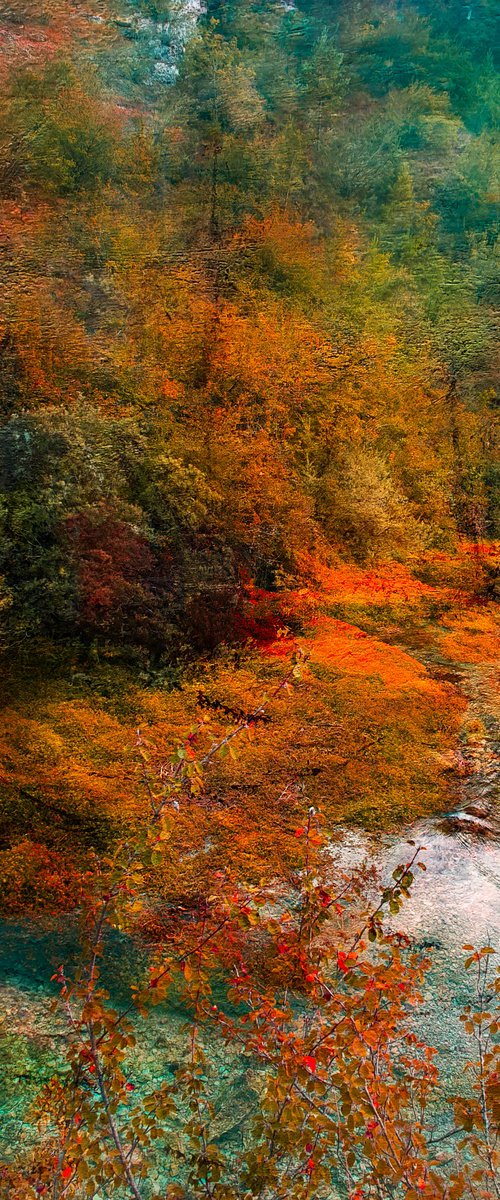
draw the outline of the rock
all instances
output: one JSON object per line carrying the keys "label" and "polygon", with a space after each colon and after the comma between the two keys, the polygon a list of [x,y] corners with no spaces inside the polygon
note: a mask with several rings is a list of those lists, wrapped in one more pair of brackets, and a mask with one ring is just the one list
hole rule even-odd
{"label": "rock", "polygon": [[459,777],[465,777],[470,773],[470,769],[464,757],[460,751],[451,750],[446,752],[436,754],[434,758],[443,771],[456,773]]}
{"label": "rock", "polygon": [[469,804],[464,809],[464,813],[471,817],[477,818],[480,820],[487,820],[489,816],[489,810],[486,806],[482,806],[478,804]]}
{"label": "rock", "polygon": [[497,832],[494,827],[489,821],[470,815],[465,811],[464,812],[453,814],[446,818],[445,825],[447,830],[453,830],[457,832],[466,832],[480,837],[493,838],[497,836]]}

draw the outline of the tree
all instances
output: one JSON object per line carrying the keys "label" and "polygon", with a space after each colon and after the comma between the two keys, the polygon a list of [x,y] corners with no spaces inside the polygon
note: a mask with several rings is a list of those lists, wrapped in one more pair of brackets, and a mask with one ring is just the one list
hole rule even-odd
{"label": "tree", "polygon": [[263,118],[263,102],[256,88],[254,71],[245,61],[235,43],[227,42],[212,27],[191,41],[184,56],[179,77],[178,90],[185,115],[187,139],[185,169],[189,161],[191,178],[196,180],[200,208],[206,215],[206,227],[213,238],[220,233],[222,217],[225,225],[230,220],[232,195],[240,182],[241,165],[245,165],[247,140],[251,142]]}
{"label": "tree", "polygon": [[88,191],[94,192],[104,185],[112,174],[114,141],[108,115],[83,88],[70,64],[55,60],[43,72],[27,71],[17,78],[10,106],[10,118],[24,173],[30,183],[43,191],[63,195]]}

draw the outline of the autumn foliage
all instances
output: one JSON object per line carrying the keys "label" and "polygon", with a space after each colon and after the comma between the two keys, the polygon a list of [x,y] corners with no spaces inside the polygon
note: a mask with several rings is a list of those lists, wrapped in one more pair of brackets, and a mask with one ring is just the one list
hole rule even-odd
{"label": "autumn foliage", "polygon": [[[166,1196],[272,1196],[306,1197],[323,1186],[351,1199],[378,1195],[489,1198],[496,1185],[498,1158],[498,1020],[485,1006],[498,998],[499,979],[489,970],[491,947],[469,953],[466,966],[477,973],[476,1001],[464,1013],[465,1032],[474,1040],[476,1057],[468,1065],[472,1095],[443,1097],[435,1054],[415,1034],[409,1014],[422,1002],[421,990],[429,962],[415,954],[408,939],[386,927],[386,913],[395,916],[409,894],[416,869],[426,869],[418,846],[368,908],[366,902],[368,882],[363,870],[347,877],[324,855],[320,813],[311,805],[294,836],[300,847],[300,867],[286,893],[262,886],[241,887],[222,869],[212,879],[213,894],[175,920],[154,927],[154,905],[147,880],[171,851],[171,837],[180,808],[201,790],[204,765],[249,730],[266,707],[265,701],[201,755],[192,749],[194,730],[159,776],[151,767],[150,747],[139,735],[138,750],[150,810],[137,844],[123,843],[97,876],[84,921],[84,955],[78,979],[70,981],[62,964],[55,975],[67,1024],[67,1067],[47,1085],[36,1106],[42,1139],[30,1162],[4,1171],[5,1182],[24,1198],[52,1192],[56,1197],[93,1195],[97,1184],[135,1198],[166,1193],[154,1188],[158,1147],[171,1180]],[[173,1083],[143,1095],[134,1066],[137,1021],[174,994],[187,1010],[186,1054]],[[238,1147],[225,1149],[213,1137],[214,1112],[205,1047],[207,1038],[218,1039],[254,1063],[256,1104],[244,1120]],[[122,1012],[110,1006],[109,994],[99,981],[108,924],[149,934],[149,965],[144,977],[133,986],[131,1001]],[[296,675],[300,660],[275,688],[275,697]],[[444,1099],[449,1110],[444,1131],[435,1123]],[[181,1116],[181,1143],[174,1134]]]}
{"label": "autumn foliage", "polygon": [[[418,851],[378,890],[369,871],[342,878],[327,850],[352,825],[369,832],[398,831],[451,807],[463,700],[456,674],[498,659],[497,235],[495,17],[493,1],[351,0],[208,0],[200,7],[186,0],[14,0],[1,11],[0,56],[0,643],[4,681],[0,728],[0,881],[3,918],[50,930],[82,920],[81,969],[57,971],[66,1059],[37,1103],[36,1146],[0,1167],[0,1188],[20,1200],[122,1197],[203,1200],[484,1200],[498,1194],[497,1019],[487,1005],[499,994],[489,947],[467,951],[478,992],[463,1029],[474,1042],[464,1095],[445,1097],[434,1051],[419,1041],[414,1020],[428,969],[390,922],[410,890]],[[175,1083],[147,1096],[134,1076],[134,1051],[150,1005],[184,1005],[189,1030]],[[235,1142],[214,1134],[207,1038],[244,1072],[252,1100]],[[148,962],[123,1016],[104,988],[109,943],[121,936]]]}

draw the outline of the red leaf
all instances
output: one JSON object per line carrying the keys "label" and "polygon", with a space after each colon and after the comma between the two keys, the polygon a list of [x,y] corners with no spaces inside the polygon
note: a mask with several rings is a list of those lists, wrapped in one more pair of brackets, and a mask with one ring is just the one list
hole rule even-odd
{"label": "red leaf", "polygon": [[316,1061],[315,1057],[306,1055],[303,1059],[303,1063],[313,1074],[316,1070]]}

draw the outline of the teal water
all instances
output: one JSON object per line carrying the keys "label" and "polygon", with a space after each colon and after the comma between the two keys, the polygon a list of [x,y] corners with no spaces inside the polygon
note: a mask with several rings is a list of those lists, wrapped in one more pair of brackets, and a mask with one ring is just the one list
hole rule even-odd
{"label": "teal water", "polygon": [[[16,1156],[35,1142],[37,1135],[30,1117],[30,1107],[45,1082],[64,1065],[65,1022],[63,1015],[51,1012],[51,1003],[58,990],[49,978],[62,961],[69,976],[78,953],[77,929],[53,926],[42,933],[30,925],[3,923],[0,927],[0,988],[1,1006],[0,1029],[0,1157]],[[170,1002],[168,1008],[153,1009],[148,1020],[138,1020],[138,1043],[132,1054],[127,1074],[140,1092],[147,1092],[174,1078],[175,1073],[188,1054],[187,1013],[181,1005]],[[204,1046],[209,1064],[211,1096],[216,1110],[214,1133],[219,1140],[236,1139],[241,1125],[254,1103],[249,1062],[210,1039]],[[106,953],[102,981],[109,990],[113,1004],[125,1007],[130,1000],[130,984],[139,978],[144,957],[126,937],[117,936],[112,939]]]}

